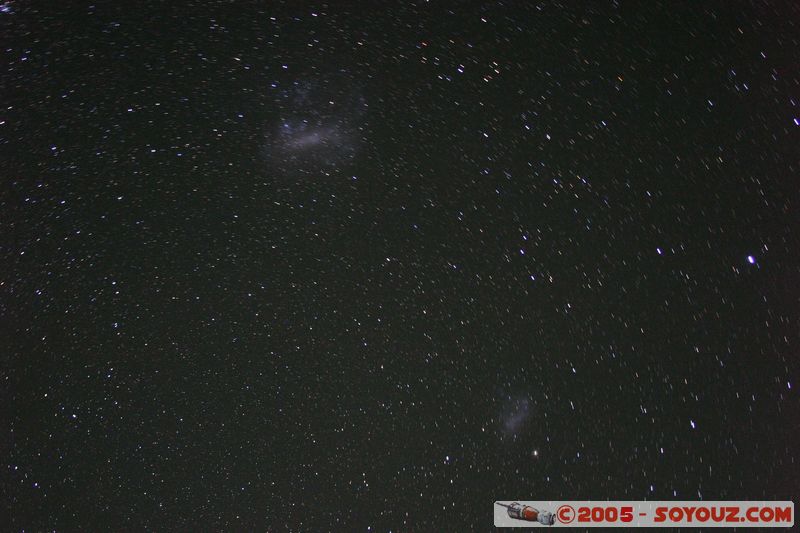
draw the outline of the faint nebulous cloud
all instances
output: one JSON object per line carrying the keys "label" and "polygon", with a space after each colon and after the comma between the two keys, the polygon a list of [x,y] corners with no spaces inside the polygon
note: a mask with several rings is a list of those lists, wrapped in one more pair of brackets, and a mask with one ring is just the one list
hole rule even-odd
{"label": "faint nebulous cloud", "polygon": [[525,397],[517,397],[515,398],[509,397],[503,412],[500,417],[501,427],[501,431],[504,437],[510,437],[515,436],[523,431],[531,414],[531,406],[529,398]]}
{"label": "faint nebulous cloud", "polygon": [[360,148],[366,104],[356,82],[350,77],[340,72],[328,76],[316,75],[312,78],[295,80],[289,87],[277,91],[274,96],[274,118],[266,125],[262,152],[270,171],[276,175],[291,176],[331,171],[353,159]]}

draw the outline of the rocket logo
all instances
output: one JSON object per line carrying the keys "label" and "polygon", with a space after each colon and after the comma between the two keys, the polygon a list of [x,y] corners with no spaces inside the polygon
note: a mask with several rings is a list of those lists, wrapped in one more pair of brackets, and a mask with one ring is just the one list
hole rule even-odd
{"label": "rocket logo", "polygon": [[530,522],[537,522],[541,524],[550,526],[555,523],[555,516],[550,511],[541,511],[532,507],[515,502],[507,504],[496,502],[497,505],[505,507],[510,518]]}

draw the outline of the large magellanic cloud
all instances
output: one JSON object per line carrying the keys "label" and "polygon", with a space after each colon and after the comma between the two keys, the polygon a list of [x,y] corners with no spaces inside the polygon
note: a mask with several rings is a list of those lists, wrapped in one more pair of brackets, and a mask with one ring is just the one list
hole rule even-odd
{"label": "large magellanic cloud", "polygon": [[266,126],[263,151],[269,171],[278,176],[296,176],[312,174],[330,174],[356,156],[362,141],[362,126],[367,105],[355,83],[347,76],[339,73],[335,75],[320,76],[305,80],[295,80],[288,88],[276,91],[275,103],[275,118]]}

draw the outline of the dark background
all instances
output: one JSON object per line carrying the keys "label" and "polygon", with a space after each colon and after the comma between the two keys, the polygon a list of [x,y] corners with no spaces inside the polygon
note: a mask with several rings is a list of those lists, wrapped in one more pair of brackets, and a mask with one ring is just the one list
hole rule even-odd
{"label": "dark background", "polygon": [[[211,531],[492,531],[492,502],[502,499],[797,499],[800,439],[800,252],[799,239],[800,10],[795,2],[414,2],[408,3],[204,2],[51,2],[18,0],[2,4],[0,144],[0,381],[3,427],[2,500],[10,531]],[[355,134],[340,145],[275,162],[275,128],[285,113],[308,114]],[[310,104],[286,95],[297,86],[311,91]],[[329,113],[318,109],[331,94],[343,100]]]}

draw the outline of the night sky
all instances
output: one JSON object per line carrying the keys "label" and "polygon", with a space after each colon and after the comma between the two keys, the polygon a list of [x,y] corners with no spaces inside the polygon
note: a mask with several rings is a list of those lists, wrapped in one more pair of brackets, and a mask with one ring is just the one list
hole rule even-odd
{"label": "night sky", "polygon": [[13,0],[0,4],[0,169],[0,386],[3,470],[0,486],[7,531],[492,531],[493,501],[513,499],[760,499],[797,500],[800,470],[800,9],[795,2],[394,2],[334,3],[227,1],[97,3]]}

